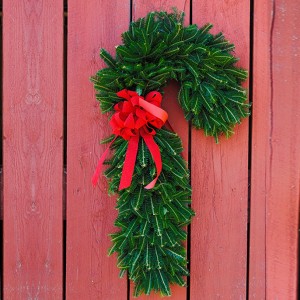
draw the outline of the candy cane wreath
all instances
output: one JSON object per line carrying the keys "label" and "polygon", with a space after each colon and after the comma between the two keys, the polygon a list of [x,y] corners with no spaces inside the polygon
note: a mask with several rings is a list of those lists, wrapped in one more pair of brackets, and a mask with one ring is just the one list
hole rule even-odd
{"label": "candy cane wreath", "polygon": [[[247,77],[247,71],[234,66],[238,59],[231,54],[235,46],[224,39],[223,33],[210,35],[211,23],[199,28],[195,25],[184,27],[183,22],[183,13],[174,12],[170,14],[163,12],[152,12],[145,17],[131,23],[128,31],[122,34],[123,44],[116,47],[116,58],[111,57],[109,53],[102,49],[100,55],[108,67],[101,70],[92,78],[102,112],[111,114],[110,123],[113,134],[103,142],[110,143],[100,159],[92,180],[96,185],[103,164],[109,165],[104,174],[109,180],[109,193],[118,193],[117,206],[118,216],[114,224],[120,228],[118,232],[111,234],[112,244],[108,254],[117,252],[121,278],[127,272],[129,278],[135,282],[135,297],[145,292],[148,296],[152,290],[160,291],[162,295],[170,295],[170,284],[186,285],[183,277],[188,275],[186,252],[183,242],[188,237],[183,227],[189,224],[194,213],[190,207],[191,199],[191,187],[189,181],[189,171],[185,162],[181,155],[183,149],[180,138],[167,125],[168,113],[161,108],[163,89],[170,79],[176,80],[181,86],[178,98],[186,119],[197,129],[203,129],[206,135],[212,135],[218,143],[219,134],[231,135],[234,125],[249,114],[246,91],[240,85]],[[113,150],[112,158],[106,159],[109,149]]]}

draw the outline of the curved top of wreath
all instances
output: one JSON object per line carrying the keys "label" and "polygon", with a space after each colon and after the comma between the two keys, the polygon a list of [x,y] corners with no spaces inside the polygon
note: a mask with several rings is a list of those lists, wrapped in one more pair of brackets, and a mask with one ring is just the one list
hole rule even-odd
{"label": "curved top of wreath", "polygon": [[106,50],[102,49],[100,55],[108,67],[99,71],[91,79],[97,91],[96,97],[100,102],[102,112],[113,111],[113,106],[121,100],[115,93],[123,89],[136,90],[140,95],[144,95],[151,91],[156,90],[161,91],[171,78],[181,83],[181,88],[178,96],[178,100],[184,112],[186,119],[191,121],[196,128],[203,128],[206,135],[214,136],[217,142],[219,134],[225,133],[227,137],[231,135],[233,126],[243,118],[249,115],[249,105],[246,101],[247,97],[246,91],[241,87],[241,83],[247,78],[247,71],[234,65],[239,60],[231,54],[235,46],[227,41],[221,32],[215,35],[208,33],[213,24],[207,24],[200,28],[195,24],[185,27],[183,23],[184,14],[174,11],[173,13],[161,12],[151,12],[145,17],[131,23],[128,31],[122,34],[123,44],[116,47],[116,58],[112,57]]}

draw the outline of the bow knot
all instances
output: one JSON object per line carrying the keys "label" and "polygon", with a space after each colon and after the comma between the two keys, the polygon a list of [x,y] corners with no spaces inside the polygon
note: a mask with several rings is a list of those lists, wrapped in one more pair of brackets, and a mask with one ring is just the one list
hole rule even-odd
{"label": "bow knot", "polygon": [[123,90],[119,92],[118,91],[117,95],[125,100],[118,103],[114,106],[115,113],[110,120],[110,124],[113,130],[113,134],[122,136],[125,140],[129,140],[133,136],[137,135],[141,129],[147,132],[147,128],[151,128],[155,134],[155,130],[148,126],[152,125],[152,126],[157,128],[161,128],[164,124],[168,117],[167,113],[160,108],[162,97],[160,93],[155,91],[151,92],[147,95],[145,99],[133,91]]}

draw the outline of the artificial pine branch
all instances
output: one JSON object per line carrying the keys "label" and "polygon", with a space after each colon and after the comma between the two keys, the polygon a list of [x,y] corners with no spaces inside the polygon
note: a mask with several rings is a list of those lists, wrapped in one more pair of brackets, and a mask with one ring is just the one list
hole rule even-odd
{"label": "artificial pine branch", "polygon": [[247,78],[247,71],[234,65],[239,60],[230,53],[234,50],[234,45],[227,41],[221,33],[213,35],[208,32],[213,27],[210,23],[198,29],[196,24],[184,27],[183,22],[183,14],[174,13],[170,14],[163,12],[153,12],[144,18],[131,23],[129,30],[122,34],[123,44],[117,47],[115,60],[103,49],[100,55],[105,61],[109,68],[100,70],[92,79],[98,92],[97,96],[103,112],[111,111],[114,104],[119,101],[115,93],[124,88],[135,90],[137,87],[145,94],[153,90],[161,91],[170,79],[174,79],[180,82],[181,88],[179,95],[179,102],[184,111],[187,120],[191,120],[193,125],[198,129],[204,129],[205,134],[214,136],[217,142],[219,134],[224,133],[227,137],[232,134],[234,125],[249,115],[249,105],[246,101],[247,97],[246,92],[241,86],[241,82]]}
{"label": "artificial pine branch", "polygon": [[[159,291],[164,295],[170,295],[170,284],[178,284],[184,286],[185,282],[182,277],[188,275],[185,247],[181,244],[188,236],[182,227],[190,223],[191,218],[194,214],[190,207],[191,188],[189,184],[189,173],[185,162],[181,156],[182,148],[180,138],[174,133],[161,128],[155,136],[155,140],[162,150],[163,171],[155,187],[150,190],[143,189],[145,185],[152,180],[155,171],[150,152],[141,138],[135,169],[135,173],[131,187],[119,192],[117,207],[119,214],[115,224],[120,230],[116,233],[111,234],[113,244],[108,254],[118,252],[118,266],[124,275],[123,269],[128,271],[129,278],[136,283],[135,293],[136,297],[142,293],[149,294],[152,290]],[[117,192],[121,176],[121,172],[124,161],[124,150],[127,146],[127,141],[118,137],[114,156],[109,162],[109,167],[105,173],[110,183],[110,192]]]}

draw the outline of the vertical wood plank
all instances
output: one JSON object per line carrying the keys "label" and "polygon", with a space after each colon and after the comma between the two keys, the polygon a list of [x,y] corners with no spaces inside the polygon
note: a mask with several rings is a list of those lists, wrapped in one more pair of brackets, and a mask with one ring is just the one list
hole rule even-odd
{"label": "vertical wood plank", "polygon": [[[175,132],[179,135],[182,140],[184,148],[183,154],[185,159],[188,160],[188,123],[185,119],[182,110],[179,105],[177,101],[177,97],[179,89],[179,85],[173,81],[164,90],[165,94],[163,100],[162,107],[168,112],[169,116],[169,121]],[[132,12],[133,20],[146,16],[146,14],[152,11],[166,11],[171,12],[173,7],[175,7],[180,11],[185,11],[185,24],[188,25],[190,17],[190,1],[183,0],[169,1],[161,1],[133,0],[132,4]],[[186,300],[186,287],[173,286],[171,289],[172,296],[169,299]],[[161,299],[161,295],[153,293],[149,296],[142,296],[138,299],[145,300],[150,300]],[[133,299],[133,294],[134,286],[135,285],[131,284],[131,299]]]}
{"label": "vertical wood plank", "polygon": [[279,1],[255,1],[254,14],[254,29],[253,124],[252,163],[250,250],[249,299],[297,299],[298,251],[299,206],[300,158],[300,109],[299,94],[296,89],[300,84],[300,1],[281,0]]}
{"label": "vertical wood plank", "polygon": [[[235,134],[228,140],[222,137],[218,146],[212,137],[205,137],[203,133],[193,129],[191,142],[192,154],[192,185],[193,191],[192,206],[197,213],[191,226],[191,282],[190,299],[194,300],[205,297],[205,299],[246,299],[247,223],[247,199],[248,177],[248,121],[244,119],[242,125],[235,127]],[[193,22],[201,26],[207,23],[214,23],[212,33],[223,32],[226,38],[236,45],[235,53],[240,59],[239,65],[249,70],[249,0],[229,1],[215,1],[193,1]]]}
{"label": "vertical wood plank", "polygon": [[127,281],[118,277],[119,270],[116,265],[116,257],[107,257],[107,252],[111,244],[108,234],[115,231],[113,224],[117,214],[115,208],[115,198],[107,196],[107,186],[105,178],[102,178],[100,183],[95,189],[91,183],[91,178],[99,158],[107,146],[100,146],[99,141],[111,134],[111,129],[108,125],[108,116],[101,115],[93,86],[88,79],[104,66],[99,57],[100,48],[104,47],[111,52],[114,52],[114,47],[121,42],[120,34],[128,28],[130,17],[130,1],[120,1],[114,0],[108,1],[100,0],[82,1],[68,0],[68,99],[67,186],[67,276],[66,280],[67,294],[67,299],[116,299],[121,300],[127,298]]}
{"label": "vertical wood plank", "polygon": [[62,0],[48,1],[30,1],[4,0],[3,15],[3,100],[4,193],[4,299],[62,299],[62,177],[63,107],[63,10]]}

